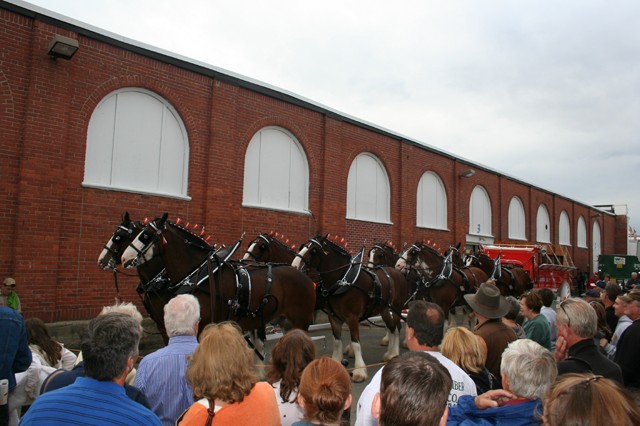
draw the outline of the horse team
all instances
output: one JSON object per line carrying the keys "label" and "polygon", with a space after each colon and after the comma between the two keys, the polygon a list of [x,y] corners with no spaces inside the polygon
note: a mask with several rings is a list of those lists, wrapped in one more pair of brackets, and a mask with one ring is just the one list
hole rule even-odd
{"label": "horse team", "polygon": [[185,223],[168,221],[168,214],[147,223],[132,221],[127,212],[100,254],[98,265],[101,269],[117,271],[117,265],[136,267],[140,280],[138,290],[147,311],[160,330],[164,330],[163,307],[175,294],[190,293],[198,298],[202,309],[202,323],[235,320],[245,331],[254,333],[260,339],[253,339],[257,352],[261,352],[267,324],[279,324],[284,328],[308,329],[312,322],[314,313],[318,308],[327,314],[334,339],[333,358],[340,360],[343,354],[341,335],[343,323],[348,325],[351,341],[348,349],[356,359],[352,378],[356,383],[368,379],[360,345],[359,322],[380,315],[387,329],[388,349],[384,356],[385,362],[399,354],[402,312],[412,300],[423,299],[439,304],[445,313],[464,304],[464,294],[475,291],[482,282],[493,278],[503,294],[519,294],[532,286],[527,274],[513,269],[506,271],[496,262],[481,253],[463,260],[456,246],[442,253],[429,243],[414,243],[398,253],[390,244],[376,243],[365,256],[364,247],[354,256],[345,248],[344,241],[324,235],[315,235],[297,250],[280,240],[275,233],[261,233],[249,245],[241,260],[231,260],[243,239],[230,246],[221,248],[211,244],[203,228]]}

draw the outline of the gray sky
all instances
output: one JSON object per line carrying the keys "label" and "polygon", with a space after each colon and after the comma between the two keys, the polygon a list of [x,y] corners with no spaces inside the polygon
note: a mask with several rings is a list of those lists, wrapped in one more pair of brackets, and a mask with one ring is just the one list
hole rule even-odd
{"label": "gray sky", "polygon": [[415,0],[394,2],[374,0],[279,1],[235,0],[30,0],[34,4],[112,32],[285,89],[342,112],[479,163],[551,191],[588,204],[627,205],[632,226],[640,232],[640,204],[637,173],[640,169],[640,2],[636,0],[605,1],[587,0],[459,0],[453,1]]}

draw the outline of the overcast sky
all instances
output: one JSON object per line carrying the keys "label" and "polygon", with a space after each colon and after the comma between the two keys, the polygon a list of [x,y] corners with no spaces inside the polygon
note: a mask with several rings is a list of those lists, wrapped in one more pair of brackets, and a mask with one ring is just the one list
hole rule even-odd
{"label": "overcast sky", "polygon": [[265,0],[31,0],[34,4],[132,39],[268,83],[345,113],[584,203],[627,205],[632,226],[640,232],[640,199],[638,191],[640,167],[640,1],[552,0],[480,0],[432,1],[326,0],[321,2]]}

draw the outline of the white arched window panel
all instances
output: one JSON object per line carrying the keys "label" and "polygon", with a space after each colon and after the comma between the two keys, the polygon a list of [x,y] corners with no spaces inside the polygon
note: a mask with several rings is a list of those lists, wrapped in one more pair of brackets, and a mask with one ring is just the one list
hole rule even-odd
{"label": "white arched window panel", "polygon": [[599,223],[597,221],[593,223],[592,234],[592,255],[593,253],[592,262],[592,267],[593,271],[597,271],[599,264],[598,259],[601,253],[601,231]]}
{"label": "white arched window panel", "polygon": [[245,157],[243,197],[243,205],[273,209],[303,212],[308,212],[309,169],[307,159],[302,147],[294,136],[284,129],[277,127],[266,127],[257,132],[250,141]]}
{"label": "white arched window panel", "polygon": [[562,211],[560,215],[559,222],[559,244],[567,246],[571,245],[570,233],[571,227],[570,229],[570,224],[569,217],[566,211]]}
{"label": "white arched window panel", "polygon": [[98,105],[89,120],[86,149],[84,185],[187,198],[188,179],[189,145],[187,133],[183,123],[176,110],[161,96],[142,88],[124,88],[110,93]]}
{"label": "white arched window panel", "polygon": [[482,186],[478,185],[473,190],[471,194],[469,206],[469,234],[492,236],[491,221],[491,204],[487,192]]}
{"label": "white arched window panel", "polygon": [[522,240],[526,240],[526,234],[525,213],[523,203],[519,198],[514,196],[510,201],[508,215],[508,237],[511,239]]}
{"label": "white arched window panel", "polygon": [[378,158],[368,153],[362,153],[357,156],[352,163],[349,170],[347,188],[347,218],[384,223],[390,223],[390,186],[387,174],[382,164]]}
{"label": "white arched window panel", "polygon": [[447,200],[445,188],[440,178],[434,172],[425,172],[422,176],[419,182],[417,190],[417,209],[416,218],[417,226],[445,230],[447,229]]}
{"label": "white arched window panel", "polygon": [[577,231],[577,246],[583,248],[587,248],[587,235],[586,224],[584,219],[581,215],[578,220]]}
{"label": "white arched window panel", "polygon": [[550,235],[550,221],[548,212],[545,206],[541,204],[538,209],[536,219],[536,241],[543,243],[551,243]]}

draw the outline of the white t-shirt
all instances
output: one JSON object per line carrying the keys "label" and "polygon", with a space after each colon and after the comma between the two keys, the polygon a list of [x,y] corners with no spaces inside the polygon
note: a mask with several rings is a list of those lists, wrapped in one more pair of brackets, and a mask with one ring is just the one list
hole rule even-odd
{"label": "white t-shirt", "polygon": [[280,414],[282,426],[289,426],[298,421],[302,420],[304,416],[304,410],[296,403],[297,389],[292,392],[289,398],[291,402],[283,402],[280,392],[280,387],[281,381],[277,381],[276,383],[272,384],[275,394]]}
{"label": "white t-shirt", "polygon": [[[475,384],[468,374],[454,363],[439,352],[434,352],[428,351],[427,353],[437,359],[449,372],[453,381],[452,388],[447,402],[448,406],[455,406],[460,396],[465,395],[477,396],[477,392]],[[371,414],[372,403],[375,396],[380,390],[381,376],[383,367],[374,375],[370,382],[363,391],[358,401],[356,416],[355,426],[375,426],[379,423]]]}

